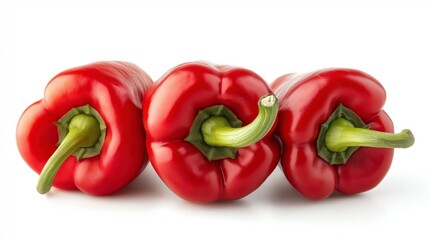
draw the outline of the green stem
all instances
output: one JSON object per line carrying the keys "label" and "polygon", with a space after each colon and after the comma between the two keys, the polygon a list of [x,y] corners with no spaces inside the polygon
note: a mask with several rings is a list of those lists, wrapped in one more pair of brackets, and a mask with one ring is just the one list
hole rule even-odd
{"label": "green stem", "polygon": [[84,114],[79,114],[72,118],[69,125],[69,132],[55,152],[49,159],[41,172],[37,186],[37,191],[42,194],[49,192],[52,186],[53,181],[59,169],[68,157],[79,149],[94,146],[98,142],[101,135],[101,131],[99,125],[99,123],[95,117]]}
{"label": "green stem", "polygon": [[399,133],[387,133],[361,128],[357,128],[349,121],[343,118],[338,118],[331,123],[325,137],[326,143],[326,147],[333,152],[340,152],[345,151],[348,147],[359,146],[371,147],[388,148],[407,148],[413,145],[415,140],[411,131],[407,129],[403,130]]}
{"label": "green stem", "polygon": [[249,125],[238,128],[233,128],[225,117],[215,116],[211,117],[204,122],[201,128],[202,135],[205,143],[211,146],[224,147],[240,148],[248,146],[262,139],[271,129],[276,119],[279,106],[277,98],[272,94],[263,96],[259,99],[258,104],[259,114]]}

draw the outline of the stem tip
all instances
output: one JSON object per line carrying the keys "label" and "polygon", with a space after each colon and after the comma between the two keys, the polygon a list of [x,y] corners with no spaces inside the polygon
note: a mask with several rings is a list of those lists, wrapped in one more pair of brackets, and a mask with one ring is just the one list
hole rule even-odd
{"label": "stem tip", "polygon": [[277,99],[274,94],[270,94],[266,95],[262,97],[261,96],[260,102],[261,106],[266,107],[273,107],[274,105],[277,101]]}

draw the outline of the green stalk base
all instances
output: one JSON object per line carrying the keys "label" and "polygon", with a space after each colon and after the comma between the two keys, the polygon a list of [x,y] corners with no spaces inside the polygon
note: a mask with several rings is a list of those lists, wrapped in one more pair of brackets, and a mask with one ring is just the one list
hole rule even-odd
{"label": "green stalk base", "polygon": [[212,117],[220,117],[225,119],[225,121],[230,127],[237,128],[242,126],[242,123],[230,109],[223,105],[216,105],[204,109],[199,112],[194,121],[190,130],[189,135],[184,140],[191,143],[196,147],[204,154],[209,161],[218,160],[226,158],[235,158],[237,150],[238,149],[230,147],[214,146],[209,145],[204,141],[204,137],[201,131],[202,126],[205,121]]}

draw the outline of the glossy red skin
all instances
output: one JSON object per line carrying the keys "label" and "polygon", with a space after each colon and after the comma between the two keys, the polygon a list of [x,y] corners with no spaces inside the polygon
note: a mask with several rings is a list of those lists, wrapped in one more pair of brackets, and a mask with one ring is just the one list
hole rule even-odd
{"label": "glossy red skin", "polygon": [[90,104],[102,117],[107,127],[106,136],[100,155],[84,159],[78,162],[73,155],[68,158],[59,170],[54,180],[53,185],[58,188],[68,190],[78,189],[91,195],[104,195],[113,193],[124,187],[139,175],[148,162],[145,145],[145,132],[142,124],[141,103],[144,92],[152,82],[149,76],[141,69],[133,64],[122,62],[98,62],[78,67],[62,72],[53,78],[46,87],[44,98],[34,103],[25,110],[18,123],[17,130],[17,144],[22,157],[31,168],[39,174],[49,158],[57,148],[58,136],[57,127],[53,124],[72,108]]}
{"label": "glossy red skin", "polygon": [[345,194],[355,194],[369,190],[379,184],[389,170],[393,156],[393,149],[361,147],[352,155],[346,164],[340,165],[331,165],[327,163],[317,155],[316,142],[320,127],[330,116],[339,103],[353,110],[371,129],[386,132],[393,132],[393,123],[387,114],[382,110],[386,97],[385,90],[379,82],[367,74],[353,69],[327,69],[305,74],[290,74],[282,76],[270,85],[280,102],[279,121],[277,132],[284,144],[284,149],[281,160],[281,167],[289,182],[305,197],[316,200],[327,198],[336,190]]}
{"label": "glossy red skin", "polygon": [[210,106],[222,104],[232,110],[245,125],[251,122],[258,114],[257,102],[260,97],[271,92],[269,86],[257,75],[249,70],[227,66],[215,66],[207,63],[195,62],[180,65],[170,70],[158,81],[150,87],[144,99],[143,113],[144,125],[147,132],[147,146],[150,161],[159,176],[170,189],[179,196],[189,201],[204,202],[211,202],[219,200],[233,200],[241,198],[251,193],[262,184],[275,168],[280,158],[280,148],[279,143],[272,134],[273,130],[262,140],[245,148],[238,149],[236,159],[225,158],[220,160],[210,161],[195,147],[185,139],[198,112]]}

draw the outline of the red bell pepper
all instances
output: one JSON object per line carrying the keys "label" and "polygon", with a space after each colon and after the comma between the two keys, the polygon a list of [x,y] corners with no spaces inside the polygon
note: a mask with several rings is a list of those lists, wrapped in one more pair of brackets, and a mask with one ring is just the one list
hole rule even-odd
{"label": "red bell pepper", "polygon": [[55,76],[46,87],[44,99],[37,101],[27,108],[19,120],[17,128],[17,144],[22,157],[31,168],[40,175],[37,190],[42,194],[48,192],[53,184],[56,188],[71,190],[78,189],[84,192],[95,195],[103,195],[110,194],[124,187],[139,175],[148,162],[146,155],[144,129],[142,124],[141,103],[144,92],[152,82],[149,76],[141,69],[135,65],[124,62],[98,62],[67,70]]}
{"label": "red bell pepper", "polygon": [[180,65],[172,69],[150,87],[144,98],[143,117],[145,128],[147,132],[147,145],[149,158],[156,172],[168,187],[179,196],[190,201],[207,202],[239,199],[249,194],[259,187],[276,167],[280,157],[279,141],[272,136],[278,108],[278,102],[267,84],[255,73],[245,69],[226,66],[216,66],[205,63],[195,62]]}
{"label": "red bell pepper", "polygon": [[369,190],[379,184],[389,170],[393,156],[393,147],[410,147],[414,142],[414,138],[410,130],[404,130],[397,134],[393,134],[393,124],[386,112],[382,110],[386,96],[385,90],[377,80],[367,74],[357,70],[347,69],[326,69],[305,74],[290,74],[282,76],[273,82],[271,86],[280,102],[278,133],[285,146],[281,161],[282,170],[291,184],[303,195],[311,199],[324,199],[330,195],[336,190],[345,194],[354,194]]}

